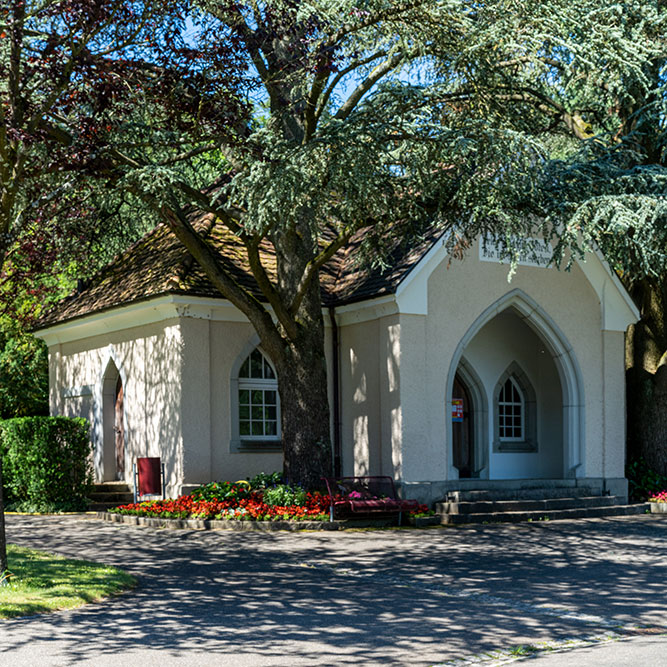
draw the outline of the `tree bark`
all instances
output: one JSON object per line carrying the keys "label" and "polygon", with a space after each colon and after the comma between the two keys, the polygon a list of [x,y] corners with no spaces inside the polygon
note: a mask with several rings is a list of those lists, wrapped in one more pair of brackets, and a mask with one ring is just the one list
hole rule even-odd
{"label": "tree bark", "polygon": [[628,330],[626,342],[627,436],[628,458],[631,462],[642,457],[651,469],[663,475],[667,475],[667,323],[667,275],[658,280],[644,280],[634,286],[631,291],[640,308],[641,320]]}
{"label": "tree bark", "polygon": [[2,488],[2,458],[0,455],[0,586],[8,584],[4,576],[3,576],[8,569],[8,564],[6,544],[5,522],[4,515],[4,504]]}

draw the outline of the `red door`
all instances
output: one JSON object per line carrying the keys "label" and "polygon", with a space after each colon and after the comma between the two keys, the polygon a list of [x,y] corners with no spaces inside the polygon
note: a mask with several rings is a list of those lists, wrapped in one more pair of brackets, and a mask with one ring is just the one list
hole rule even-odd
{"label": "red door", "polygon": [[114,422],[115,444],[116,472],[116,479],[124,479],[124,448],[123,389],[121,378],[119,377],[117,382],[115,395],[114,408]]}

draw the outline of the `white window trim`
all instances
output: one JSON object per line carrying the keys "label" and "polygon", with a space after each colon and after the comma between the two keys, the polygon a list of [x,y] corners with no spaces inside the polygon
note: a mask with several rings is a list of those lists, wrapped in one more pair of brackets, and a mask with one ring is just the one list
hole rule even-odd
{"label": "white window trim", "polygon": [[[514,406],[519,405],[520,409],[520,436],[499,436],[499,442],[525,442],[526,414],[526,401],[523,391],[512,375],[508,379],[516,391],[519,397],[519,402],[517,403],[510,401],[501,401],[500,396],[497,402],[499,415],[500,418],[500,406]],[[501,395],[503,390],[501,389]]]}
{"label": "white window trim", "polygon": [[[254,338],[244,349],[237,359],[232,368],[232,373],[230,381],[231,432],[230,449],[231,453],[250,452],[282,452],[281,409],[277,379],[249,378],[239,378],[239,372],[246,359],[251,355],[254,350],[258,349],[277,377],[274,365],[261,347],[257,344],[258,340]],[[276,391],[276,414],[277,418],[276,435],[263,435],[259,436],[245,435],[241,436],[240,429],[239,391],[245,388],[249,389],[253,388],[265,390],[270,389]]]}

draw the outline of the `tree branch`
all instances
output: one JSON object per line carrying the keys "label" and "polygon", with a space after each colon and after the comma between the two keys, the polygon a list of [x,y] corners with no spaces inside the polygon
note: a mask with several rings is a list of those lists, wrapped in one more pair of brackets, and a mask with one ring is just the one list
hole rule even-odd
{"label": "tree branch", "polygon": [[350,239],[352,232],[348,230],[344,232],[330,243],[315,257],[309,261],[298,285],[293,300],[289,307],[289,311],[292,316],[296,315],[303,299],[310,284],[324,264],[330,260]]}
{"label": "tree branch", "polygon": [[336,119],[343,120],[347,119],[364,95],[383,77],[396,67],[404,57],[400,52],[395,54],[387,60],[374,68],[366,79],[360,84],[355,89],[334,116]]}

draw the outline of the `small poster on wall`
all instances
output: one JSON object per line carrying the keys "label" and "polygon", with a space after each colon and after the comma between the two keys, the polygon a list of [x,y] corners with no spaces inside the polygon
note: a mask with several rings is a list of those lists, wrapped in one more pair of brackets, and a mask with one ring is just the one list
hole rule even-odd
{"label": "small poster on wall", "polygon": [[459,398],[452,398],[452,422],[463,422],[463,399]]}

